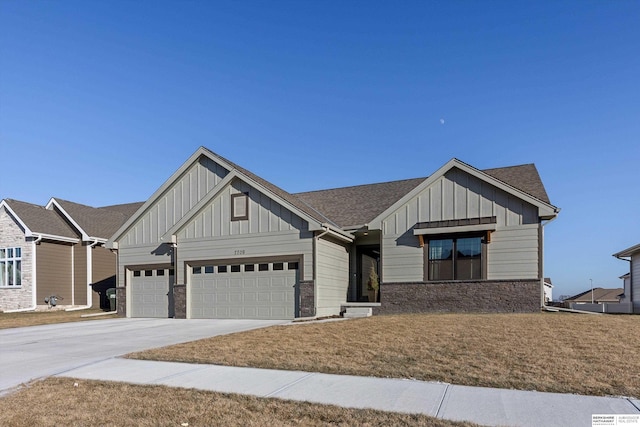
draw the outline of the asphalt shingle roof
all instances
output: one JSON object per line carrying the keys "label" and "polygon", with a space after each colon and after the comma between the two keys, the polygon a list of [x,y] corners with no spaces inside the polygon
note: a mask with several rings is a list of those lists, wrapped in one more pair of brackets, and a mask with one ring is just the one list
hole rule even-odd
{"label": "asphalt shingle roof", "polygon": [[116,205],[96,208],[56,198],[56,200],[60,205],[89,236],[107,239],[111,237],[137,210],[143,204],[142,202]]}
{"label": "asphalt shingle roof", "polygon": [[49,210],[42,206],[11,199],[4,200],[8,205],[32,232],[36,233],[40,233],[69,238],[78,238],[79,234],[58,214],[52,210]]}
{"label": "asphalt shingle roof", "polygon": [[[424,177],[397,181],[340,188],[299,193],[294,195],[325,214],[336,223],[343,227],[362,225],[368,223],[428,178]],[[526,164],[517,166],[489,169],[482,171],[489,175],[542,201],[550,203],[548,197],[536,168],[534,164]]]}
{"label": "asphalt shingle roof", "polygon": [[417,178],[404,180],[373,184],[355,186],[326,190],[321,190],[294,194],[299,198],[324,213],[336,223],[343,227],[364,225],[369,222],[425,180],[427,178]]}
{"label": "asphalt shingle roof", "polygon": [[550,201],[538,172],[534,164],[526,164],[515,166],[490,169],[483,170],[483,172],[524,192],[550,205]]}

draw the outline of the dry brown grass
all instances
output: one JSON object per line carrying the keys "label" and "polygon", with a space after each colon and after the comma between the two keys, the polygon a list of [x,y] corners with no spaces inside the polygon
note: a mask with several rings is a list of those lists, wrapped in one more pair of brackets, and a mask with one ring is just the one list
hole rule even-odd
{"label": "dry brown grass", "polygon": [[116,314],[110,315],[82,318],[83,315],[90,314],[105,313],[101,310],[97,309],[87,309],[89,310],[73,311],[67,312],[63,310],[41,311],[33,312],[11,313],[0,313],[0,329],[42,325],[49,324],[103,319],[116,318]]}
{"label": "dry brown grass", "polygon": [[435,314],[380,316],[347,321],[280,326],[212,338],[134,354],[130,356],[134,358],[268,368],[383,377],[411,378],[465,385],[598,395],[619,395],[640,397],[640,359],[637,352],[640,345],[640,316],[601,316],[558,313],[530,314]]}
{"label": "dry brown grass", "polygon": [[7,427],[18,426],[58,426],[62,425],[95,426],[180,426],[187,422],[189,427],[218,425],[227,426],[321,426],[325,425],[344,426],[427,426],[441,427],[472,426],[476,424],[447,421],[421,415],[402,414],[360,409],[348,409],[332,406],[228,394],[159,386],[144,386],[119,383],[53,378],[33,383],[27,388],[0,399],[0,425]]}

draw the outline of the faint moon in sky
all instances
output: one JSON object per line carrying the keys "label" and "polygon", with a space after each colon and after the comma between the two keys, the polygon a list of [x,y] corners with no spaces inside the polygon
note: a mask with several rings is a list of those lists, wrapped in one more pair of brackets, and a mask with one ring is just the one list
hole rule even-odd
{"label": "faint moon in sky", "polygon": [[445,121],[443,118],[439,118],[441,119],[439,120],[441,125],[442,125],[446,122]]}

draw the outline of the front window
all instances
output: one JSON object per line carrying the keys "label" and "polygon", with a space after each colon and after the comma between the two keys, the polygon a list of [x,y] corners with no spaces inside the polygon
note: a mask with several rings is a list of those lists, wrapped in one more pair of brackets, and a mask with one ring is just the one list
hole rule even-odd
{"label": "front window", "polygon": [[21,248],[18,247],[14,248],[0,248],[0,287],[17,287],[21,286]]}
{"label": "front window", "polygon": [[473,280],[482,279],[482,237],[466,237],[464,238],[434,239],[428,241],[428,280],[432,281],[443,280]]}

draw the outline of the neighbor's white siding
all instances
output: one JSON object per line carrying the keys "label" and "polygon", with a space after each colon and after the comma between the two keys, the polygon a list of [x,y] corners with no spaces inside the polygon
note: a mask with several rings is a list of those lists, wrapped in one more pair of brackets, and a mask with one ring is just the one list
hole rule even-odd
{"label": "neighbor's white siding", "polygon": [[[382,221],[382,282],[403,282],[420,281],[424,280],[423,259],[423,249],[419,245],[418,238],[413,235],[413,227],[419,222],[425,222],[496,216],[496,232],[492,234],[492,241],[489,245],[488,259],[491,264],[488,268],[488,279],[513,278],[538,278],[538,253],[537,244],[538,212],[536,207],[457,168],[453,168],[446,174],[395,211]],[[518,249],[518,253],[503,261],[491,259],[504,255],[509,248]],[[522,238],[522,248],[514,239]],[[530,240],[535,233],[535,248]],[[495,235],[498,240],[494,250]],[[522,227],[522,231],[515,231]]]}
{"label": "neighbor's white siding", "polygon": [[349,252],[348,247],[340,243],[324,239],[317,239],[317,259],[316,306],[316,316],[326,316],[339,314],[340,308],[340,304],[347,300],[347,294],[349,278]]}
{"label": "neighbor's white siding", "polygon": [[631,282],[632,302],[634,306],[634,312],[640,312],[640,252],[639,252],[632,255],[631,260]]}

